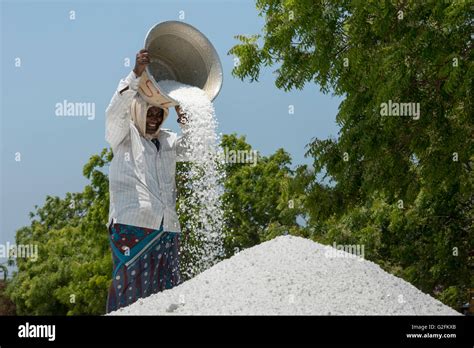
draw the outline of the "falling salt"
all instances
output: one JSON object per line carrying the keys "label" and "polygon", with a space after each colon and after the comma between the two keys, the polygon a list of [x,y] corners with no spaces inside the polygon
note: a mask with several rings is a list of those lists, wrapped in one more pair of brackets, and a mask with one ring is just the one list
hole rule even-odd
{"label": "falling salt", "polygon": [[187,151],[186,156],[190,162],[189,168],[184,172],[187,193],[185,195],[184,203],[179,205],[178,210],[179,214],[191,215],[185,226],[187,231],[192,234],[195,243],[188,243],[183,246],[183,253],[192,254],[192,258],[181,259],[183,271],[186,278],[190,278],[212,266],[221,259],[224,253],[222,232],[223,220],[222,198],[224,173],[221,167],[218,152],[220,139],[217,134],[217,122],[213,105],[204,91],[199,88],[183,84],[179,82],[170,80],[164,80],[159,82],[160,87],[172,98],[179,102],[181,108],[188,118],[186,124],[182,130],[183,136],[186,140]]}

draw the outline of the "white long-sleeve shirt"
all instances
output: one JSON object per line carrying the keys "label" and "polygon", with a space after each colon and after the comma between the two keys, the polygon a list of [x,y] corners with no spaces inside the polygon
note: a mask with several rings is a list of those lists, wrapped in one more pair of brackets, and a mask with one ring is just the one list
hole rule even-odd
{"label": "white long-sleeve shirt", "polygon": [[180,226],[176,212],[176,187],[175,180],[176,162],[186,160],[185,139],[166,129],[161,129],[158,135],[160,150],[158,151],[152,141],[142,137],[131,119],[130,110],[131,102],[137,92],[139,80],[133,71],[125,78],[121,80],[118,87],[106,111],[106,140],[111,146],[114,156],[109,169],[109,182],[110,202],[108,228],[111,222],[155,229],[159,229],[163,218],[163,231],[181,232]]}

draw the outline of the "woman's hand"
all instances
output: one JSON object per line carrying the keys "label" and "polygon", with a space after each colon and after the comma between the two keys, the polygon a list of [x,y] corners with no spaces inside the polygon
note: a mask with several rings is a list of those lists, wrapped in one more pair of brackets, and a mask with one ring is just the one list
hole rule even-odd
{"label": "woman's hand", "polygon": [[147,50],[145,49],[141,49],[136,55],[136,59],[135,66],[133,70],[135,74],[139,77],[142,74],[146,67],[150,62],[149,54]]}
{"label": "woman's hand", "polygon": [[178,117],[177,122],[184,125],[185,124],[187,123],[188,119],[187,114],[182,111],[181,107],[177,105],[176,107],[175,105],[175,109],[177,113]]}

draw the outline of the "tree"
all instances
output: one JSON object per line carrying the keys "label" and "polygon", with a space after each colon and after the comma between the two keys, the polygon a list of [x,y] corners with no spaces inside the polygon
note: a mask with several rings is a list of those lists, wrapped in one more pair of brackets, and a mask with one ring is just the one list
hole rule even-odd
{"label": "tree", "polygon": [[84,175],[91,180],[91,185],[87,185],[81,193],[67,193],[65,198],[47,196],[45,205],[30,213],[31,225],[19,229],[16,234],[16,244],[38,244],[38,255],[36,259],[15,258],[18,270],[8,285],[7,294],[15,302],[18,315],[55,315],[104,314],[107,291],[111,281],[112,261],[108,241],[108,233],[105,225],[108,217],[108,177],[100,170],[112,159],[112,153],[105,148],[100,155],[94,155],[84,167]]}
{"label": "tree", "polygon": [[[473,71],[471,25],[473,20],[469,1],[389,1],[257,0],[257,9],[266,21],[261,35],[235,37],[241,41],[228,52],[239,57],[240,64],[234,68],[233,75],[256,82],[263,67],[278,65],[276,72],[276,86],[284,90],[301,89],[308,83],[317,83],[323,92],[344,96],[337,117],[340,130],[338,139],[315,139],[309,144],[307,155],[314,159],[314,181],[307,186],[305,204],[315,239],[347,239],[372,245],[371,257],[403,276],[420,288],[435,295],[455,308],[467,299],[467,289],[472,286],[469,256],[473,249],[472,223],[473,209],[473,132],[471,91]],[[419,115],[413,109],[407,117],[385,117],[382,110],[391,102],[402,108],[419,107]],[[321,172],[331,181],[330,185],[314,182]]]}
{"label": "tree", "polygon": [[[286,234],[304,235],[304,230],[296,223],[296,217],[300,214],[297,197],[293,197],[292,183],[294,174],[290,169],[291,158],[283,149],[279,149],[272,155],[268,157],[258,155],[256,161],[251,163],[226,163],[226,169],[225,191],[223,196],[225,217],[225,247],[228,255],[233,255],[234,251],[250,247],[279,235]],[[229,153],[230,151],[251,153],[252,149],[250,145],[246,143],[245,138],[234,134],[222,136],[222,148]]]}

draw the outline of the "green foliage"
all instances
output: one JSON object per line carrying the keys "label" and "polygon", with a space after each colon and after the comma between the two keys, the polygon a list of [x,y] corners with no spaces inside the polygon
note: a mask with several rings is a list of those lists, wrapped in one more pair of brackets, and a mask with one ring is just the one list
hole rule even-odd
{"label": "green foliage", "polygon": [[[313,239],[328,242],[365,244],[366,256],[408,280],[421,289],[437,296],[446,303],[457,308],[467,299],[467,289],[472,286],[472,254],[473,180],[473,113],[471,92],[473,72],[471,25],[473,20],[470,1],[391,1],[257,0],[257,8],[266,21],[262,36],[236,37],[241,42],[228,52],[237,56],[241,63],[232,71],[238,78],[256,80],[264,65],[277,65],[276,86],[285,90],[300,89],[307,83],[317,83],[322,91],[344,96],[337,117],[340,131],[338,139],[314,139],[308,146],[307,155],[314,159],[313,172],[303,167],[296,178],[308,184],[298,192],[304,193],[303,205],[308,216],[308,226]],[[389,101],[405,103],[420,103],[420,117],[381,117],[381,104]],[[318,183],[317,174],[324,174],[330,185]]]}
{"label": "green foliage", "polygon": [[[301,228],[296,224],[296,218],[299,213],[297,200],[291,194],[291,187],[293,179],[293,173],[289,167],[291,160],[289,155],[284,150],[280,149],[268,157],[259,155],[256,164],[250,163],[226,163],[226,169],[225,192],[223,196],[225,217],[225,247],[228,255],[232,255],[237,250],[250,247],[279,235],[291,233],[296,234],[302,234]],[[245,142],[245,138],[232,135],[223,135],[221,147],[230,151],[237,151],[241,150],[252,151],[251,146]],[[293,198],[293,208],[288,204]]]}
{"label": "green foliage", "polygon": [[5,289],[9,281],[5,280],[1,280],[0,278],[0,316],[13,315],[17,314],[16,313],[15,305],[14,304],[11,300],[5,293]]}
{"label": "green foliage", "polygon": [[87,185],[81,193],[67,193],[65,198],[47,196],[44,206],[30,213],[31,225],[17,230],[16,243],[38,245],[38,259],[26,258],[16,258],[17,270],[7,289],[8,296],[15,302],[18,315],[59,315],[104,314],[107,292],[110,281],[112,269],[107,230],[105,224],[107,222],[109,205],[108,178],[101,170],[112,158],[112,152],[104,149],[100,155],[94,155],[84,167],[84,175],[91,180],[91,185]]}

